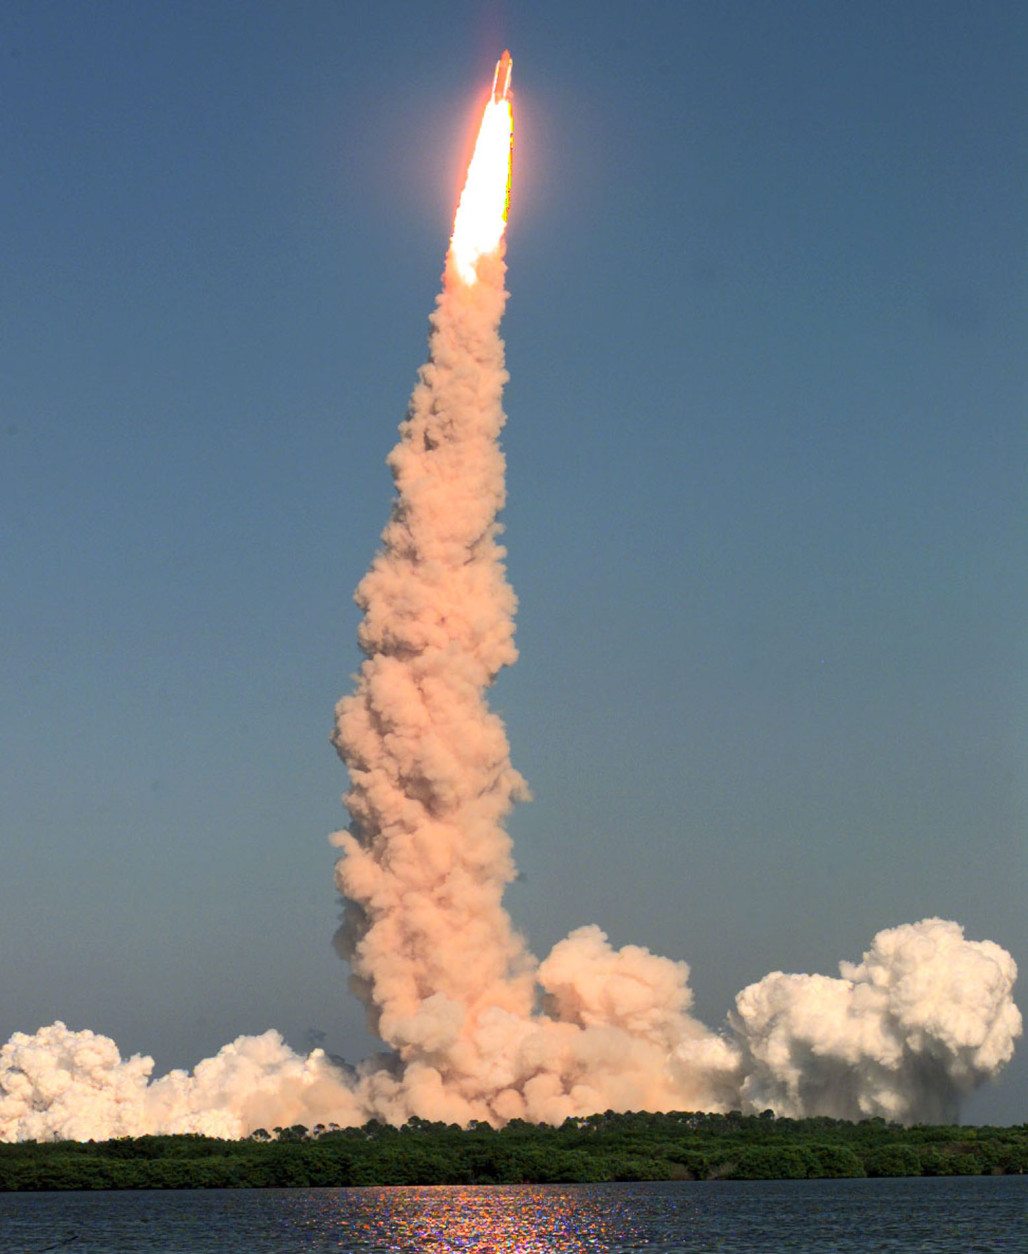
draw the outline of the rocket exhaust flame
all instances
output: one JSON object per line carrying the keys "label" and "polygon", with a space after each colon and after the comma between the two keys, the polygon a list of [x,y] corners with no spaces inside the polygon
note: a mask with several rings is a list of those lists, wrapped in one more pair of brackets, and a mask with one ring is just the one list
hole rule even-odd
{"label": "rocket exhaust flame", "polygon": [[491,96],[485,107],[477,139],[456,213],[450,250],[453,262],[462,281],[468,285],[476,283],[476,264],[479,258],[497,252],[505,230],[509,201],[512,136],[512,108],[510,92],[512,65],[510,53],[505,51],[496,66]]}
{"label": "rocket exhaust flame", "polygon": [[0,1051],[0,1139],[95,1138],[168,1131],[238,1136],[263,1126],[424,1118],[454,1122],[523,1118],[550,1122],[609,1109],[775,1110],[783,1114],[952,1120],[959,1099],[1009,1061],[1022,1021],[1011,996],[1017,967],[995,943],[967,941],[958,924],[933,918],[881,932],[859,964],[841,963],[840,978],[773,973],[740,993],[724,1033],[713,1033],[689,1014],[688,966],[632,945],[614,949],[598,926],[579,927],[539,963],[527,950],[501,903],[515,872],[504,818],[528,787],[512,765],[503,721],[488,708],[484,695],[501,668],[514,663],[514,594],[506,579],[497,516],[505,500],[502,392],[507,376],[499,327],[505,304],[503,253],[511,142],[510,55],[499,61],[460,204],[430,334],[428,354],[389,463],[397,491],[381,549],[357,590],[363,660],[354,692],[339,703],[333,740],[348,769],[350,828],[333,838],[342,851],[335,878],[349,905],[339,939],[375,1030],[394,1052],[396,1066],[343,1072],[320,1049],[299,1057],[273,1032],[238,1039],[188,1074],[178,1071],[151,1082],[152,1059],[122,1059],[113,1041],[56,1023],[30,1036],[17,1032]]}

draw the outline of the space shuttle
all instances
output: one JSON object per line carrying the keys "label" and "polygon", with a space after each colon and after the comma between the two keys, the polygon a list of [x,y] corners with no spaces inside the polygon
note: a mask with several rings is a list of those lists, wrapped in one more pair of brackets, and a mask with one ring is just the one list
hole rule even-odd
{"label": "space shuttle", "polygon": [[510,99],[512,65],[510,52],[505,50],[496,65],[492,93],[492,100],[497,103]]}

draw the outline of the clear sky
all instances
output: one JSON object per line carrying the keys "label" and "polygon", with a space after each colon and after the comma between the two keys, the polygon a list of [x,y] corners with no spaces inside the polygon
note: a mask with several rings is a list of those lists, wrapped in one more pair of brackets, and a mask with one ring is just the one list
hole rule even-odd
{"label": "clear sky", "polygon": [[[328,742],[333,707],[359,663],[353,593],[390,509],[387,455],[422,358],[474,114],[503,47],[514,53],[515,159],[508,253],[507,538],[522,657],[492,694],[536,797],[511,822],[521,877],[507,901],[537,954],[584,922],[692,965],[697,1013],[717,1027],[739,989],[771,970],[836,972],[882,928],[939,914],[1005,946],[1028,971],[1026,541],[1028,8],[1004,1],[536,4],[7,0],[0,15],[0,380],[0,798],[0,1040],[59,1018],[156,1057],[158,1071],[191,1065],[240,1033],[276,1027],[299,1049],[316,1041],[354,1061],[373,1048],[330,942],[337,918],[328,832],[344,824],[345,773]],[[1004,1123],[1028,1120],[1028,1047],[999,1082],[967,1105],[966,1119]]]}

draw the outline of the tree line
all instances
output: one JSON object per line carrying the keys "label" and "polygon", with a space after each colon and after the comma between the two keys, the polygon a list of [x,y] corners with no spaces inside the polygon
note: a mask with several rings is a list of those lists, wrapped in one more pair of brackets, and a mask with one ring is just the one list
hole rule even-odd
{"label": "tree line", "polygon": [[129,1137],[103,1141],[49,1141],[0,1144],[0,1190],[283,1187],[451,1184],[596,1183],[619,1181],[799,1179],[877,1176],[925,1176],[1023,1173],[1028,1167],[1028,1124],[1013,1127],[901,1126],[877,1118],[855,1123],[822,1117],[797,1120],[762,1114],[606,1112],[550,1126],[514,1120],[499,1130],[480,1122],[466,1127],[414,1118],[400,1128],[372,1121],[358,1128],[326,1126],[259,1129],[246,1139],[231,1141],[196,1134]]}

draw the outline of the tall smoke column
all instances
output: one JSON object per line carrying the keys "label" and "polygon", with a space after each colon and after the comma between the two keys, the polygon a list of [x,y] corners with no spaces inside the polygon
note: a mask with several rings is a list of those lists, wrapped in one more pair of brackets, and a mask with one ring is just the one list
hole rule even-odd
{"label": "tall smoke column", "polygon": [[353,824],[334,839],[344,851],[337,867],[337,885],[349,903],[341,944],[353,967],[353,983],[369,1005],[373,1027],[404,1059],[449,1049],[489,1006],[523,1017],[532,1010],[532,975],[522,945],[501,905],[502,892],[515,875],[503,819],[527,786],[512,766],[503,722],[487,708],[483,694],[500,669],[514,661],[514,595],[506,580],[496,518],[505,501],[504,458],[497,441],[505,419],[500,400],[507,375],[498,329],[505,303],[503,255],[512,135],[509,52],[499,62],[457,212],[441,293],[431,320],[428,363],[421,369],[399,443],[389,457],[397,494],[381,551],[355,594],[364,614],[358,638],[365,655],[355,693],[339,702],[333,740],[350,773],[351,787],[344,799]]}
{"label": "tall smoke column", "polygon": [[497,515],[505,500],[501,394],[507,377],[498,329],[505,305],[503,249],[509,191],[512,126],[509,52],[499,62],[455,219],[440,297],[431,319],[428,362],[422,369],[398,443],[388,458],[397,491],[381,550],[355,596],[364,613],[358,639],[365,654],[354,694],[339,702],[334,742],[350,773],[350,829],[338,835],[337,885],[348,903],[339,945],[352,966],[352,985],[368,1006],[371,1026],[401,1059],[398,1072],[362,1070],[358,1094],[369,1110],[400,1123],[411,1114],[460,1122],[524,1117],[555,1122],[609,1107],[663,1109],[684,1103],[719,1108],[735,1088],[736,1049],[689,1017],[688,967],[631,945],[615,952],[598,927],[578,928],[541,965],[528,953],[502,906],[503,889],[514,877],[511,844],[502,821],[528,788],[512,766],[503,723],[486,705],[485,694],[501,667],[513,663],[515,598],[505,576]]}

